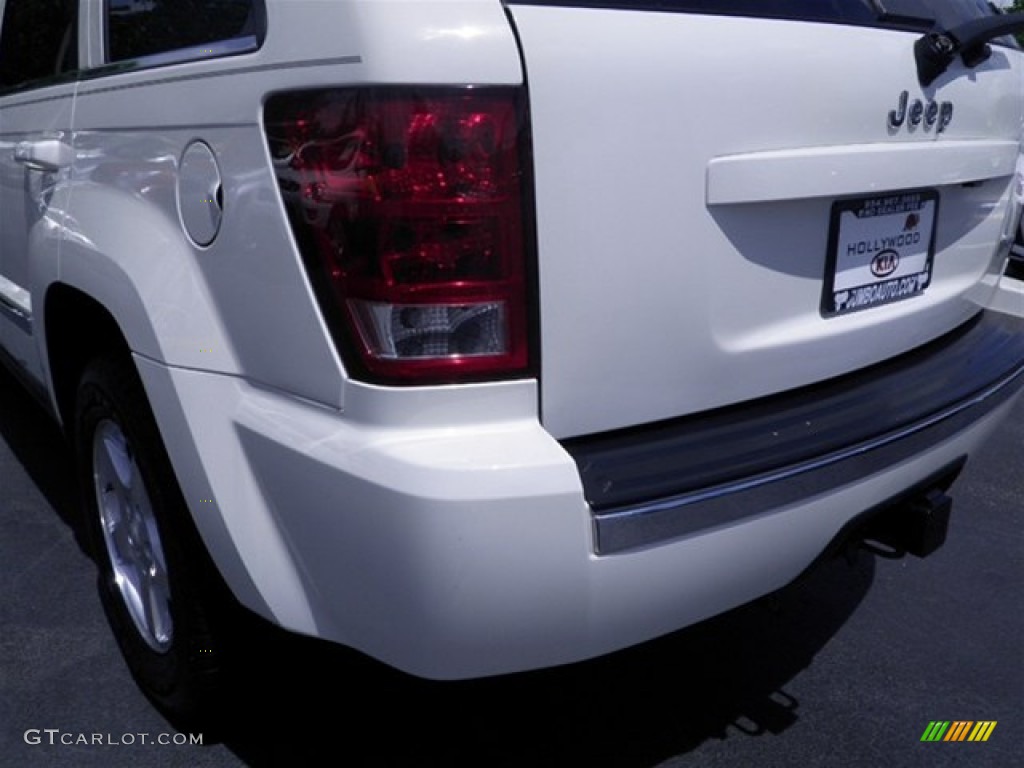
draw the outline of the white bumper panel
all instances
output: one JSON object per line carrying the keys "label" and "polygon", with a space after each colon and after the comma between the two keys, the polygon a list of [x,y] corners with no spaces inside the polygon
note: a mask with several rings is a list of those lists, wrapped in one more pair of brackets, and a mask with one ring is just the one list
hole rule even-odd
{"label": "white bumper panel", "polygon": [[[575,661],[612,651],[678,629],[782,587],[798,575],[852,517],[970,452],[1008,411],[1012,401],[953,438],[861,482],[743,523],[660,545],[608,557],[594,555],[592,521],[572,459],[533,419],[520,415],[536,395],[533,383],[521,382],[433,394],[401,393],[394,403],[417,402],[404,428],[375,424],[389,393],[364,387],[346,416],[223,376],[164,367],[139,359],[145,384],[165,433],[184,492],[215,560],[242,602],[289,629],[348,644],[408,672],[430,678],[458,678],[491,675]],[[468,404],[454,427],[439,427],[455,399]],[[204,474],[203,467],[217,467],[217,475]]]}

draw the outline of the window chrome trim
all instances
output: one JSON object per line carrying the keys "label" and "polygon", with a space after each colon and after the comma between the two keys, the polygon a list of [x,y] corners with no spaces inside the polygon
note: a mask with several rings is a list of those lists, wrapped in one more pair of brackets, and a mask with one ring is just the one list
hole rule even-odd
{"label": "window chrome trim", "polygon": [[129,59],[110,61],[106,55],[103,64],[87,72],[89,77],[168,66],[177,64],[222,58],[256,52],[261,48],[261,40],[255,35],[248,35],[185,48]]}
{"label": "window chrome trim", "polygon": [[28,333],[32,333],[32,303],[30,293],[20,286],[0,275],[0,311],[22,330]]}
{"label": "window chrome trim", "polygon": [[[73,84],[80,78],[83,73],[79,68],[56,75],[25,81],[12,86],[0,87],[0,98],[8,96],[62,85]],[[40,99],[44,101],[49,99]]]}

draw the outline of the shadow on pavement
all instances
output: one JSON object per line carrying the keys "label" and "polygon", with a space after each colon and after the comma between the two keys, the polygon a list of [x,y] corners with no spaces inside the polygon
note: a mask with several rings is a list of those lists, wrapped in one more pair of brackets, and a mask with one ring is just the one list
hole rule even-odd
{"label": "shadow on pavement", "polygon": [[4,403],[0,411],[0,433],[12,452],[51,507],[74,531],[77,538],[80,533],[76,524],[79,500],[71,451],[57,424],[11,375],[0,365],[0,402]]}
{"label": "shadow on pavement", "polygon": [[804,669],[851,615],[868,590],[874,574],[874,557],[862,554],[852,567],[843,560],[830,560],[801,581],[776,594],[674,635],[604,658],[557,669],[479,681],[440,683],[409,678],[341,648],[267,629],[238,689],[234,730],[225,737],[224,744],[251,766],[334,764],[349,766],[651,766],[693,750],[705,740],[783,732],[799,718],[799,702],[786,693],[786,683]]}

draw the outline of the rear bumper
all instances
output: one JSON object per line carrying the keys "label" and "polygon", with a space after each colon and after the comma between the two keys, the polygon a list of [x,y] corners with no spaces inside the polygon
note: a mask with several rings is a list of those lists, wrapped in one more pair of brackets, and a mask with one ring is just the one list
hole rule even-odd
{"label": "rear bumper", "polygon": [[[1023,380],[1024,355],[1009,342],[999,355],[1006,368],[941,418],[924,417],[921,429],[879,445],[877,451],[915,439],[914,447],[877,463],[865,452],[793,477],[816,478],[814,487],[793,485],[774,501],[734,495],[745,511],[730,520],[610,554],[599,552],[595,535],[605,511],[592,512],[574,457],[544,430],[534,416],[537,389],[529,382],[413,393],[351,385],[343,414],[252,386],[237,378],[171,368],[143,359],[137,360],[186,496],[212,555],[241,602],[287,628],[347,644],[413,674],[434,678],[460,678],[491,675],[565,663],[599,655],[684,627],[784,586],[811,564],[843,527],[866,510],[896,496],[968,455],[1008,411]],[[999,319],[984,318],[961,331],[960,343],[967,343]]]}
{"label": "rear bumper", "polygon": [[712,413],[636,430],[566,442],[579,468],[590,507],[594,509],[598,551],[607,555],[738,522],[863,479],[913,457],[955,435],[1011,398],[1024,384],[1024,321],[1007,315],[989,312],[942,338],[897,359],[815,386]]}

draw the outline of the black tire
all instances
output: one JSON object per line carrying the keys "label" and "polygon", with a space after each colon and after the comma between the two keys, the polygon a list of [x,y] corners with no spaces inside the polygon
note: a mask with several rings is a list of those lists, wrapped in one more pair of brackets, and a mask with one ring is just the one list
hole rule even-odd
{"label": "black tire", "polygon": [[74,442],[84,500],[85,532],[98,568],[98,587],[105,613],[132,675],[144,692],[180,730],[214,730],[225,681],[225,623],[229,600],[191,520],[133,362],[127,355],[96,359],[86,367],[78,387],[74,428]]}

